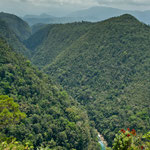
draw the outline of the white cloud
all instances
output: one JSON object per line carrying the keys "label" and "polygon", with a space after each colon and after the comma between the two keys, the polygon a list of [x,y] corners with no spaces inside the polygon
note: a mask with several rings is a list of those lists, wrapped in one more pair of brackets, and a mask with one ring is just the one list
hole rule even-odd
{"label": "white cloud", "polygon": [[[129,5],[136,5],[134,6],[141,5],[150,5],[150,0],[7,0],[5,1],[10,1],[10,3],[15,2],[26,3],[30,3],[32,5],[43,5],[41,6],[46,5],[46,6],[53,5],[75,5],[90,6],[98,4],[107,5],[116,5],[116,6],[121,4],[124,5],[122,4]],[[1,1],[3,0],[0,0]]]}
{"label": "white cloud", "polygon": [[4,11],[9,12],[16,13],[20,15],[23,14],[37,14],[45,12],[48,13],[55,15],[64,15],[73,11],[79,10],[90,7],[98,5],[101,6],[107,6],[116,8],[129,9],[133,10],[131,9],[141,10],[150,9],[150,0],[0,0],[0,11]]}
{"label": "white cloud", "polygon": [[97,1],[95,0],[14,0],[12,1],[23,2],[34,4],[36,5],[39,4],[45,5],[43,4],[48,5],[75,5],[73,4],[78,5],[92,5],[97,3]]}
{"label": "white cloud", "polygon": [[124,5],[122,4],[131,5],[136,5],[134,6],[141,5],[145,5],[149,4],[150,6],[150,0],[94,0],[96,1],[100,4],[114,4],[112,5],[116,4],[115,5],[120,4]]}

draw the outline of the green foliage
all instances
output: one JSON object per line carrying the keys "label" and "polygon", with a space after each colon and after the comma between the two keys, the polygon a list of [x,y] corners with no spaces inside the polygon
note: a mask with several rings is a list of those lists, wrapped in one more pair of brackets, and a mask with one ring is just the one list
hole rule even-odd
{"label": "green foliage", "polygon": [[18,104],[14,102],[13,98],[9,98],[9,97],[4,95],[0,95],[0,129],[5,128],[8,126],[10,126],[19,122],[21,120],[19,119],[24,119],[26,117],[25,113],[21,113],[19,109],[19,105]]}
{"label": "green foliage", "polygon": [[[88,24],[84,23],[81,25],[81,29],[88,25],[86,32],[81,35],[77,36],[75,40],[69,44],[65,46],[65,50],[60,49],[59,53],[53,62],[43,68],[45,72],[52,76],[54,80],[61,84],[68,93],[79,102],[84,105],[87,110],[91,120],[95,120],[96,127],[105,138],[108,143],[111,144],[115,134],[120,128],[126,128],[128,127],[135,128],[137,132],[142,132],[144,133],[150,130],[150,103],[149,99],[150,95],[150,50],[149,46],[150,40],[150,27],[140,22],[135,18],[129,15],[123,15],[123,16],[112,18],[98,23]],[[48,51],[47,52],[42,50],[39,53],[47,63],[52,60],[48,56],[46,61],[45,56],[43,55],[52,54],[48,44],[44,43],[42,48]],[[61,33],[58,29],[56,33],[57,37],[49,35],[47,39],[50,43],[50,39],[53,38],[52,42],[56,45],[59,45],[58,37],[62,37]],[[35,59],[35,55],[32,60],[36,65],[40,66],[44,65],[41,60]],[[66,37],[64,41],[69,41],[73,32],[70,31],[70,36]],[[69,25],[62,25],[67,30]],[[42,51],[45,54],[41,55]]]}
{"label": "green foliage", "polygon": [[[131,132],[129,128],[126,132],[123,128],[116,136],[114,140],[113,147],[112,149],[115,150],[141,150],[146,149],[144,150],[149,150],[150,140],[145,142],[146,141],[143,141],[142,137],[137,135],[136,136],[136,131],[133,129]],[[148,140],[147,136],[143,136],[147,139]],[[149,133],[145,134],[148,135],[148,134]]]}
{"label": "green foliage", "polygon": [[33,64],[35,64],[39,67],[41,67],[51,63],[59,54],[60,53],[64,51],[71,45],[79,38],[89,30],[92,26],[92,24],[90,23],[71,23],[73,24],[68,24],[62,25],[64,24],[53,25],[49,25],[45,26],[30,37],[26,42],[26,46],[30,49],[32,50],[32,60]]}
{"label": "green foliage", "polygon": [[[26,117],[25,113],[22,113],[19,109],[19,105],[15,102],[14,102],[13,98],[10,98],[6,95],[0,95],[0,131],[1,131],[9,127],[11,127],[17,124],[20,120],[25,118]],[[30,142],[26,142],[24,145],[20,142],[16,141],[16,139],[12,137],[6,137],[6,135],[2,133],[0,133],[0,150],[22,150],[29,149],[29,150],[33,149],[32,143],[31,145]]]}
{"label": "green foliage", "polygon": [[150,148],[150,132],[146,133],[146,134],[142,136],[142,138],[145,142],[145,146],[147,150],[149,150]]}
{"label": "green foliage", "polygon": [[[31,30],[30,29],[27,24],[17,17],[13,15],[10,14],[0,13],[0,38],[2,38],[6,40],[9,44],[15,51],[20,53],[28,57],[30,57],[30,53],[29,49],[28,49],[23,45],[22,41],[26,39],[30,34],[30,31],[27,30]],[[22,38],[21,36],[22,34]]]}
{"label": "green foliage", "polygon": [[19,39],[19,40],[23,41],[27,39],[31,34],[31,30],[28,24],[20,18],[12,14],[5,13],[1,12],[0,15],[0,20],[4,21],[8,26],[10,30],[12,30]]}
{"label": "green foliage", "polygon": [[[36,33],[38,31],[46,26],[47,26],[47,24],[37,23],[39,24],[35,24],[31,26],[32,34]],[[28,41],[29,41],[29,40],[28,39]],[[31,42],[30,43],[31,45]]]}
{"label": "green foliage", "polygon": [[131,135],[129,131],[121,130],[123,131],[120,131],[118,135],[117,134],[114,140],[113,149],[114,150],[118,150],[116,149],[122,150],[126,150],[130,148],[132,145],[133,147],[133,138],[132,133]]}
{"label": "green foliage", "polygon": [[33,146],[29,143],[25,143],[24,145],[20,142],[16,141],[16,139],[11,139],[11,141],[5,141],[1,143],[0,144],[0,150],[33,150]]}
{"label": "green foliage", "polygon": [[[57,81],[67,92],[64,91],[46,75],[34,68],[28,60],[13,51],[7,43],[0,39],[0,94],[12,97],[20,104],[20,110],[27,114],[27,118],[21,121],[21,123],[11,127],[7,127],[1,131],[9,136],[13,136],[22,142],[30,141],[34,144],[35,148],[39,147],[49,149],[84,149],[95,150],[99,149],[96,137],[96,132],[90,126],[88,116],[94,121],[96,127],[109,143],[110,146],[115,134],[119,129],[128,127],[135,128],[137,132],[141,132],[145,133],[150,130],[150,109],[149,107],[150,103],[149,99],[150,95],[150,51],[149,47],[150,39],[150,27],[140,22],[135,18],[129,15],[122,15],[124,16],[112,18],[98,23],[86,23],[88,22],[59,25],[48,25],[44,26],[29,38],[25,42],[26,46],[32,50],[32,63],[43,69],[43,71],[51,75],[52,79]],[[8,25],[6,20],[0,20],[0,32],[2,37],[17,51],[27,55],[27,50],[23,44],[18,39],[16,30]],[[129,130],[127,135],[120,133],[117,138],[116,142],[121,139],[116,145],[121,146],[124,142],[124,148],[137,146],[138,138],[136,139],[131,134],[128,138]],[[149,148],[149,144],[148,140],[149,136],[148,134],[142,137],[145,138],[145,148]],[[84,111],[84,107],[87,110],[88,114]],[[73,98],[69,97],[68,92]]]}
{"label": "green foliage", "polygon": [[142,138],[145,139],[150,140],[150,132],[146,133],[145,136],[144,134]]}
{"label": "green foliage", "polygon": [[[90,147],[94,149],[99,148],[96,137],[97,135],[96,131],[90,127],[89,120],[87,115],[83,108],[60,87],[54,84],[52,80],[46,75],[39,71],[31,65],[30,61],[27,60],[23,57],[13,51],[5,41],[0,39],[0,95],[7,95],[14,98],[15,102],[19,103],[20,111],[24,112],[28,116],[18,124],[2,129],[2,133],[9,137],[15,137],[17,141],[19,141],[22,143],[31,142],[35,148],[42,147],[47,147],[50,149],[59,149],[63,150],[70,149],[75,149],[82,150],[87,149]],[[13,100],[7,97],[2,97],[4,100],[13,104]],[[15,108],[18,108],[18,105],[14,104]],[[7,112],[9,115],[11,118],[11,113]],[[10,145],[15,143],[8,143],[10,147]],[[7,143],[4,144],[7,145]]]}

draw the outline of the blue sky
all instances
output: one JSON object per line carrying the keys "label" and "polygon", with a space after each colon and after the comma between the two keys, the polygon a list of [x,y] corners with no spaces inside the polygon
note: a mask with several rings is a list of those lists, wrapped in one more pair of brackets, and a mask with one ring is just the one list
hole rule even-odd
{"label": "blue sky", "polygon": [[0,0],[0,11],[2,11],[16,14],[17,15],[22,16],[26,14],[36,14],[47,13],[56,16],[63,16],[70,13],[71,12],[79,10],[88,8],[94,6],[105,6],[123,9],[136,10],[150,10],[150,0]]}

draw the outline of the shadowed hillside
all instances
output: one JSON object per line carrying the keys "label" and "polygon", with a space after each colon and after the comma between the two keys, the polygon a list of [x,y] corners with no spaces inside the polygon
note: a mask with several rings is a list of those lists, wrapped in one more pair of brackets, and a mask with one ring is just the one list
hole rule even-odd
{"label": "shadowed hillside", "polygon": [[92,26],[92,24],[90,23],[84,22],[82,23],[77,23],[69,24],[61,25],[63,24],[53,25],[48,25],[44,27],[31,36],[26,42],[26,46],[30,49],[32,50],[32,60],[33,64],[35,64],[40,67],[44,66],[51,63],[59,54],[61,52],[65,50],[78,39],[89,30]]}
{"label": "shadowed hillside", "polygon": [[28,24],[20,18],[12,14],[5,13],[1,12],[0,15],[0,20],[4,21],[12,31],[16,34],[17,38],[19,38],[19,40],[23,41],[27,39],[31,34],[31,30]]}
{"label": "shadowed hillside", "polygon": [[94,24],[89,30],[70,45],[64,51],[60,53],[52,63],[44,68],[44,71],[51,75],[56,80],[66,89],[71,96],[72,96],[87,108],[91,120],[94,120],[97,128],[105,137],[108,142],[111,143],[112,139],[117,131],[121,128],[125,128],[129,127],[134,128],[139,132],[145,132],[150,129],[149,118],[150,114],[149,104],[150,106],[150,68],[149,70],[150,62],[150,49],[149,45],[150,41],[150,27],[140,22],[135,18],[128,14],[118,17],[109,19],[105,21]]}
{"label": "shadowed hillside", "polygon": [[28,57],[30,57],[30,53],[29,49],[27,49],[17,36],[14,30],[10,29],[9,25],[4,21],[3,22],[3,18],[2,21],[0,17],[0,37],[6,40],[12,48],[14,48],[16,52],[18,52]]}

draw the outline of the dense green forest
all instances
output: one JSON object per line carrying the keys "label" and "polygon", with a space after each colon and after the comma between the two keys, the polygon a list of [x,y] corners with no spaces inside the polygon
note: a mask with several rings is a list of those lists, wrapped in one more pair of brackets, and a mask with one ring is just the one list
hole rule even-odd
{"label": "dense green forest", "polygon": [[0,43],[0,95],[7,95],[14,98],[15,102],[19,103],[20,109],[23,112],[28,116],[20,122],[22,123],[10,127],[1,129],[1,131],[9,137],[13,136],[18,140],[23,142],[30,141],[36,147],[41,146],[45,147],[47,146],[52,149],[93,149],[100,148],[97,141],[95,129],[90,127],[88,117],[86,113],[78,103],[73,99],[64,91],[60,87],[53,84],[51,79],[46,75],[31,66],[31,63],[23,57],[13,51],[11,47],[3,40],[1,38]]}
{"label": "dense green forest", "polygon": [[31,34],[31,30],[29,25],[24,21],[20,18],[15,15],[1,12],[0,15],[0,20],[2,20],[8,25],[9,29],[11,29],[21,41],[23,41],[29,38]]}
{"label": "dense green forest", "polygon": [[[149,45],[150,41],[150,27],[140,22],[135,18],[129,15],[123,15],[123,16],[112,18],[102,22],[91,24],[83,23],[81,27],[85,30],[87,26],[89,26],[85,33],[79,34],[74,41],[64,47],[60,43],[62,41],[58,41],[58,37],[63,37],[61,36],[63,29],[54,34],[50,33],[43,42],[43,51],[38,51],[43,61],[39,58],[35,60],[36,56],[33,56],[33,62],[41,67],[46,59],[46,63],[51,62],[51,57],[47,57],[43,57],[42,53],[47,56],[54,52],[52,51],[58,52],[58,50],[53,48],[50,42],[46,45],[46,41],[52,41],[56,45],[61,46],[59,50],[59,55],[48,65],[44,67],[44,71],[49,74],[68,91],[68,93],[72,96],[79,102],[84,105],[87,110],[91,120],[95,122],[97,128],[105,137],[110,145],[116,133],[121,128],[125,128],[129,127],[134,128],[139,132],[144,132],[144,133],[150,129],[150,107],[149,109],[150,101],[149,102],[150,94],[150,49]],[[70,37],[65,37],[64,41],[68,41],[72,39],[72,32],[69,32]],[[68,24],[66,25],[59,25],[61,28],[66,26],[66,30],[69,31],[68,26],[72,26],[74,24]],[[55,39],[53,38],[57,35]],[[38,63],[34,62],[38,61]]]}
{"label": "dense green forest", "polygon": [[[13,15],[2,13],[0,15],[0,95],[8,95],[6,96],[1,96],[0,100],[5,100],[14,99],[14,103],[20,111],[26,115],[26,117],[13,124],[0,129],[0,136],[7,137],[3,139],[14,137],[20,143],[19,147],[23,150],[27,142],[35,148],[49,147],[48,149],[96,150],[100,149],[95,128],[102,134],[110,146],[115,150],[123,146],[125,150],[129,148],[135,150],[140,149],[144,146],[146,150],[150,145],[142,142],[143,138],[146,142],[149,140],[150,120],[150,62],[150,27],[140,22],[132,16],[127,14],[100,22],[94,23],[85,22],[53,25],[37,25],[31,28],[23,21]],[[42,70],[40,72],[36,67],[32,67],[32,63]],[[125,129],[129,128],[134,130],[123,131],[123,127]],[[4,119],[3,110],[0,114]],[[138,136],[135,138],[135,129]],[[8,144],[15,145],[13,141]],[[19,25],[20,29],[16,27]]]}
{"label": "dense green forest", "polygon": [[32,50],[32,63],[38,66],[38,67],[42,67],[50,63],[55,60],[55,59],[60,53],[61,52],[65,50],[71,45],[80,37],[88,31],[89,29],[93,24],[85,22],[82,23],[64,24],[53,25],[49,25],[45,26],[34,34],[25,42],[27,47]]}
{"label": "dense green forest", "polygon": [[[30,27],[28,30],[28,27],[25,22],[11,14],[1,13],[0,14],[0,37],[5,39],[14,49],[15,51],[20,53],[28,57],[30,57],[30,50],[26,48],[22,42],[31,34]],[[22,28],[22,29],[20,32],[19,29],[20,28]],[[21,37],[21,33],[23,37],[22,39]],[[24,36],[26,35],[26,32],[28,36]],[[17,27],[19,26],[19,28]]]}

